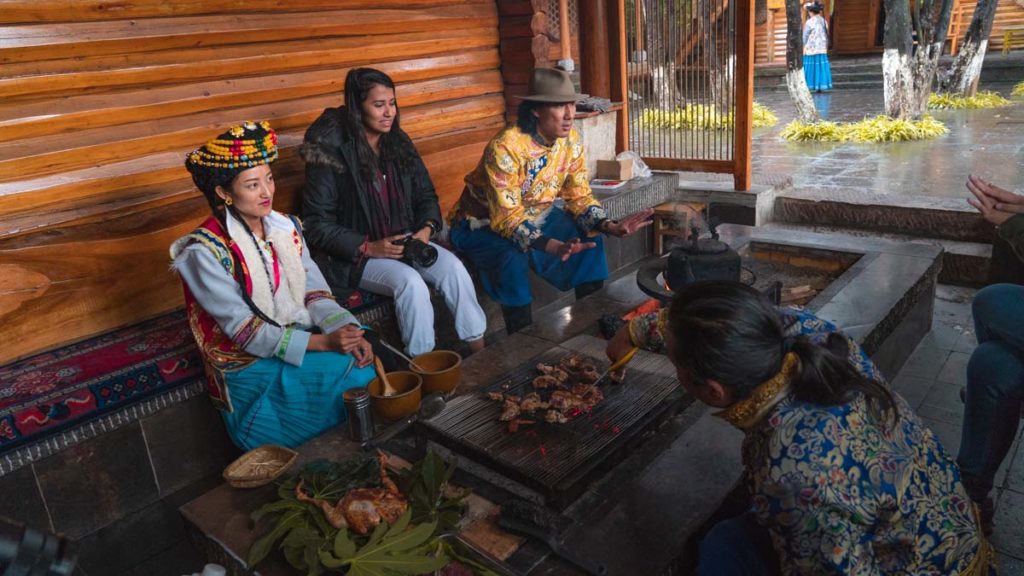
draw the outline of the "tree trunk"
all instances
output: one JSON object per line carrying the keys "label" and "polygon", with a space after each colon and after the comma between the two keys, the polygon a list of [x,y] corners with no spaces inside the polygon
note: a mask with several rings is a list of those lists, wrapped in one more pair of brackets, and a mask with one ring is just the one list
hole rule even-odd
{"label": "tree trunk", "polygon": [[790,96],[798,114],[798,120],[805,123],[816,122],[820,119],[807,85],[802,63],[803,59],[803,42],[801,24],[801,0],[786,0],[787,34],[787,40],[786,61],[787,65],[786,82]]}
{"label": "tree trunk", "polygon": [[978,0],[970,23],[958,52],[946,73],[940,74],[938,89],[942,92],[958,94],[962,96],[973,96],[977,91],[977,86],[986,52],[988,39],[990,35],[998,5],[998,0]]}
{"label": "tree trunk", "polygon": [[725,10],[716,10],[717,1],[701,0],[698,3],[698,12],[701,16],[703,32],[700,47],[707,70],[710,93],[714,108],[719,111],[726,111],[732,108],[734,58],[723,58],[720,52],[723,39],[735,36],[735,27],[730,23],[723,27],[723,18],[727,22]]}
{"label": "tree trunk", "polygon": [[647,48],[647,59],[651,77],[652,91],[650,105],[663,110],[673,110],[678,103],[676,99],[677,88],[676,79],[676,71],[673,60],[675,55],[675,34],[670,34],[671,10],[674,4],[663,0],[644,0],[645,37]]}
{"label": "tree trunk", "polygon": [[[918,0],[912,15],[908,0],[885,0],[886,20],[884,35],[883,70],[883,84],[885,113],[891,117],[916,120],[923,116],[927,108],[927,102],[937,71],[952,8],[952,0],[941,0],[938,6],[934,0]],[[914,31],[918,37],[916,50],[913,41]]]}

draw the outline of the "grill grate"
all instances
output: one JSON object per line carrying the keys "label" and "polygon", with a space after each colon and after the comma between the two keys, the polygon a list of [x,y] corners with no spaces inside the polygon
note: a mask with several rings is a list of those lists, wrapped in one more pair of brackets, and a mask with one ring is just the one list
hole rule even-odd
{"label": "grill grate", "polygon": [[[508,432],[506,423],[498,421],[502,404],[486,398],[486,392],[500,391],[521,396],[533,390],[530,383],[538,374],[534,368],[538,362],[555,363],[574,350],[558,347],[536,356],[513,371],[479,391],[452,400],[442,413],[417,426],[427,437],[496,471],[540,493],[552,504],[568,504],[566,498],[589,479],[586,475],[596,469],[619,448],[658,420],[659,416],[673,407],[674,402],[666,401],[678,387],[676,379],[657,369],[657,364],[666,362],[663,357],[644,352],[639,352],[630,365],[626,381],[623,385],[603,384],[605,399],[588,415],[582,415],[563,425],[543,423],[543,411],[538,411],[536,417],[522,417],[537,420],[536,424],[521,427],[517,433]],[[599,361],[587,354],[581,354],[601,370],[607,366],[607,361]],[[672,400],[681,400],[679,394]]]}

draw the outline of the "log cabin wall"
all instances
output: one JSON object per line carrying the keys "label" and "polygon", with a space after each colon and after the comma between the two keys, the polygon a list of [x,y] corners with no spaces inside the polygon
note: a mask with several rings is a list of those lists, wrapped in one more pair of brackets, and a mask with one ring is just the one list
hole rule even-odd
{"label": "log cabin wall", "polygon": [[[1024,27],[1024,8],[1014,0],[999,0],[995,15],[987,49],[988,53],[997,53],[1002,50],[1004,42],[1004,34],[1007,28],[1017,28]],[[947,43],[951,52],[955,54],[960,46],[963,36],[970,25],[976,3],[971,0],[956,0],[952,15],[949,36]]]}
{"label": "log cabin wall", "polygon": [[0,364],[173,310],[181,305],[181,287],[168,268],[168,245],[207,216],[209,210],[182,165],[185,152],[241,120],[269,119],[280,133],[281,157],[274,167],[277,184],[276,209],[294,212],[302,180],[302,164],[296,153],[304,130],[325,107],[339,105],[345,73],[353,66],[376,65],[396,79],[404,126],[420,149],[446,210],[461,192],[463,176],[474,166],[485,143],[504,123],[505,104],[498,52],[498,13],[495,0],[200,0],[172,3],[161,0],[0,0],[0,319]]}
{"label": "log cabin wall", "polygon": [[[559,0],[498,0],[498,8],[500,19],[500,35],[501,73],[505,85],[506,115],[508,122],[514,122],[519,101],[515,96],[526,95],[530,73],[533,68],[554,66],[561,57],[560,50],[558,10]],[[579,62],[579,50],[577,0],[569,0],[571,37],[570,42],[573,57]]]}

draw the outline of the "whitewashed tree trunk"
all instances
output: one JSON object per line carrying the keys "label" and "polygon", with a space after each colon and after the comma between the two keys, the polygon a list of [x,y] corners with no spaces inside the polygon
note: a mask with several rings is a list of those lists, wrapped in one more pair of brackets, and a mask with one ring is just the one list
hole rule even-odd
{"label": "whitewashed tree trunk", "polygon": [[[911,18],[909,2],[905,0],[885,0],[886,20],[884,34],[883,71],[883,88],[885,112],[889,117],[916,120],[921,118],[927,110],[927,103],[936,74],[952,7],[952,0],[943,0],[937,11],[933,0],[918,0],[914,8],[916,17]],[[918,45],[915,52],[913,45],[913,32],[916,28]]]}
{"label": "whitewashed tree trunk", "polygon": [[799,121],[807,123],[815,122],[820,120],[820,116],[815,106],[805,78],[803,67],[803,42],[801,24],[801,0],[786,0],[787,34],[787,45],[786,58],[787,66],[786,81],[788,92],[797,111],[797,117]]}
{"label": "whitewashed tree trunk", "polygon": [[674,68],[671,63],[659,62],[655,63],[651,62],[651,78],[653,95],[653,104],[656,108],[664,110],[673,110],[677,104],[674,97],[675,89],[676,76]]}
{"label": "whitewashed tree trunk", "polygon": [[964,96],[976,95],[979,80],[999,0],[978,0],[969,26],[957,53],[947,71],[939,75],[939,91]]}

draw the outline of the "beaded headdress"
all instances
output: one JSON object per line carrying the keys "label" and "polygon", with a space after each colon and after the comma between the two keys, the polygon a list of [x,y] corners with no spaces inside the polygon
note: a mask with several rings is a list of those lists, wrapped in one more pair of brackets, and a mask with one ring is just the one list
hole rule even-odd
{"label": "beaded headdress", "polygon": [[268,121],[254,122],[250,121],[231,127],[228,131],[209,141],[186,156],[185,164],[195,183],[205,193],[211,193],[216,186],[226,186],[240,172],[256,166],[273,163],[278,157],[277,136]]}

